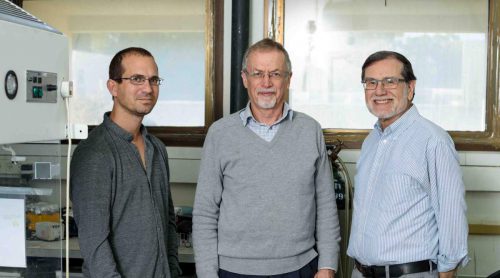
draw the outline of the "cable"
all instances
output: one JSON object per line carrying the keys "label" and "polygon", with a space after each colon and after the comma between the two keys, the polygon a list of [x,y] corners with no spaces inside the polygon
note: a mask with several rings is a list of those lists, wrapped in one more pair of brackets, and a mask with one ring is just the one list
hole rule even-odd
{"label": "cable", "polygon": [[66,127],[66,131],[68,143],[67,151],[66,174],[66,198],[65,202],[66,206],[65,221],[65,265],[66,269],[65,273],[66,278],[69,278],[69,223],[69,219],[70,187],[70,163],[71,155],[72,139],[74,130],[70,120],[70,109],[69,100],[73,95],[73,86],[72,81],[62,81],[60,93],[65,102],[67,115]]}
{"label": "cable", "polygon": [[65,225],[65,254],[66,278],[69,278],[69,219],[69,208],[70,196],[69,198],[70,192],[70,164],[72,140],[72,135],[70,121],[70,116],[69,97],[64,98],[66,106],[67,114],[67,131],[68,147],[67,151],[66,176],[66,202]]}
{"label": "cable", "polygon": [[8,145],[2,145],[1,148],[5,151],[10,152],[12,157],[16,156],[15,150],[10,146]]}

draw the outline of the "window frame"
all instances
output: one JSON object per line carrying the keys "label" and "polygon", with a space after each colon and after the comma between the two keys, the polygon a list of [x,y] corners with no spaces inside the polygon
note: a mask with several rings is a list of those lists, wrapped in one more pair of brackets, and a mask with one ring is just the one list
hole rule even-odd
{"label": "window frame", "polygon": [[223,26],[224,0],[205,0],[206,9],[205,30],[205,125],[197,127],[172,127],[166,126],[148,127],[148,132],[156,136],[168,146],[194,147],[203,145],[206,134],[211,124],[222,117],[223,113],[223,32],[224,34]]}
{"label": "window frame", "polygon": [[[462,151],[495,151],[500,150],[500,109],[499,105],[500,81],[500,61],[496,58],[500,56],[500,1],[489,0],[488,9],[488,36],[486,90],[486,116],[485,114],[486,127],[485,131],[448,131],[455,143],[456,149]],[[285,0],[265,0],[265,21],[264,26],[265,32],[265,36],[284,44],[284,34]],[[347,129],[323,128],[326,144],[333,144],[339,140],[343,142],[343,148],[348,149],[360,149],[363,141],[370,131],[369,129]]]}

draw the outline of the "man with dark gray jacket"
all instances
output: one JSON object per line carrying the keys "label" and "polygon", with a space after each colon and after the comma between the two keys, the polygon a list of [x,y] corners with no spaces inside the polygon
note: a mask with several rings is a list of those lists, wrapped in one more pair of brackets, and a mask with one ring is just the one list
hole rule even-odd
{"label": "man with dark gray jacket", "polygon": [[292,111],[285,101],[291,78],[291,65],[287,52],[280,44],[267,38],[249,47],[244,57],[242,76],[250,101],[246,108],[214,123],[210,128],[205,141],[196,193],[193,215],[193,235],[197,277],[305,277],[310,278],[334,277],[338,262],[340,237],[332,174],[320,125],[314,119],[300,112]]}
{"label": "man with dark gray jacket", "polygon": [[180,272],[177,255],[177,238],[174,213],[170,190],[167,154],[165,147],[161,141],[148,133],[142,122],[144,116],[151,112],[157,100],[162,79],[158,75],[158,68],[154,59],[147,50],[133,47],[125,49],[117,53],[110,64],[107,86],[114,102],[112,111],[105,114],[103,123],[97,127],[89,134],[89,138],[79,144],[74,153],[71,163],[71,199],[73,203],[74,215],[78,227],[80,248],[84,261],[83,270],[85,277],[103,278],[108,277],[146,277],[153,278],[177,277]]}

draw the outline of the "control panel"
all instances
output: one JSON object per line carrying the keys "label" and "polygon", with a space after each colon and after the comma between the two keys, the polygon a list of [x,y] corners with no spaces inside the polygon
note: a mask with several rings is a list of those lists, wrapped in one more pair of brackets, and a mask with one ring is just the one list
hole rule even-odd
{"label": "control panel", "polygon": [[27,79],[26,86],[26,102],[47,103],[57,103],[57,74],[55,73],[35,71],[28,70],[26,75]]}

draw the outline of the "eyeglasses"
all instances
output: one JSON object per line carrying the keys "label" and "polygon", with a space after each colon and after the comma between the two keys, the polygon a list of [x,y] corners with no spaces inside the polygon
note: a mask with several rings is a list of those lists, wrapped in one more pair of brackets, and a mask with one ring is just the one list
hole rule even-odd
{"label": "eyeglasses", "polygon": [[259,71],[254,71],[250,73],[246,70],[243,70],[243,72],[249,76],[251,78],[255,79],[262,80],[267,76],[270,80],[275,81],[280,81],[289,76],[289,72],[284,72],[276,71],[265,73],[267,72]]}
{"label": "eyeglasses", "polygon": [[114,79],[112,79],[116,81],[123,80],[129,80],[131,84],[136,85],[143,85],[145,82],[147,80],[151,86],[158,86],[162,84],[164,80],[164,79],[161,78],[157,76],[153,76],[149,78],[147,78],[143,75],[132,75],[132,76],[125,78],[125,77]]}
{"label": "eyeglasses", "polygon": [[387,77],[380,80],[379,80],[372,78],[368,78],[362,81],[365,90],[375,90],[377,87],[379,82],[382,83],[384,89],[393,89],[397,87],[400,81],[401,82],[406,82],[406,80],[395,77]]}

